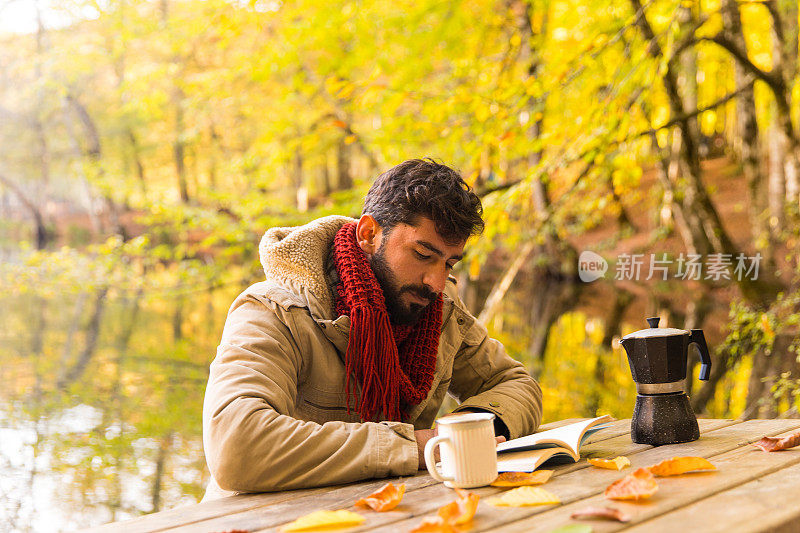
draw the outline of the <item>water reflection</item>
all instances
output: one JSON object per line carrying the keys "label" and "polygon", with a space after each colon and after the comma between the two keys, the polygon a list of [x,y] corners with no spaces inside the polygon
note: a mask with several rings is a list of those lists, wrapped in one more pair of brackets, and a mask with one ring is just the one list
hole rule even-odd
{"label": "water reflection", "polygon": [[[200,501],[208,478],[201,441],[202,401],[209,363],[214,354],[228,307],[240,286],[214,290],[164,295],[123,294],[94,290],[50,296],[17,294],[0,300],[0,379],[5,385],[0,392],[0,502],[0,531],[58,531],[87,527]],[[599,285],[581,290],[581,298],[568,298],[558,311],[547,316],[547,342],[532,353],[531,328],[541,326],[542,313],[515,313],[510,300],[491,328],[513,356],[524,361],[537,374],[544,391],[546,421],[607,413],[620,418],[630,416],[636,395],[624,351],[611,340],[642,326],[635,320],[650,312],[626,290]]]}
{"label": "water reflection", "polygon": [[108,291],[51,296],[17,294],[0,300],[0,322],[4,325],[0,340],[0,379],[5,385],[0,392],[0,466],[5,474],[0,479],[0,531],[63,531],[123,519],[200,500],[208,477],[202,452],[201,411],[208,366],[216,347],[227,308],[236,292],[228,289],[164,298],[114,294]]}

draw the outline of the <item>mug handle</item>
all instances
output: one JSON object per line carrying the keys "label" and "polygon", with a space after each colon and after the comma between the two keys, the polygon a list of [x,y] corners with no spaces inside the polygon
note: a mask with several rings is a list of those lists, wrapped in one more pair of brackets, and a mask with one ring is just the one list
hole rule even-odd
{"label": "mug handle", "polygon": [[450,439],[446,436],[439,435],[432,438],[426,443],[424,451],[424,456],[427,469],[432,477],[439,482],[454,481],[454,478],[443,477],[436,468],[436,464],[434,456],[434,450],[437,445],[444,441],[450,442]]}

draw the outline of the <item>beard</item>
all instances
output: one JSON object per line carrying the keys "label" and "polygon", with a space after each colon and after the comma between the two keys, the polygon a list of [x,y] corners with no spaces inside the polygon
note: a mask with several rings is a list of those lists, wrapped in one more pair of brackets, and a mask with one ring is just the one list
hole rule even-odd
{"label": "beard", "polygon": [[[385,257],[385,243],[382,243],[378,250],[370,259],[370,265],[377,280],[382,290],[391,322],[400,325],[412,325],[418,322],[430,304],[436,299],[438,295],[423,285],[408,284],[400,286]],[[428,301],[427,306],[414,303],[405,304],[401,297],[404,293],[411,293]]]}

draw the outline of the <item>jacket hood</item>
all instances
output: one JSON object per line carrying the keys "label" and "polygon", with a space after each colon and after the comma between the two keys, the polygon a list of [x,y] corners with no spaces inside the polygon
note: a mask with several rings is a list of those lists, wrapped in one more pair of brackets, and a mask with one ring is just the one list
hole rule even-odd
{"label": "jacket hood", "polygon": [[288,287],[299,295],[303,295],[311,306],[318,306],[322,309],[329,310],[333,308],[333,297],[327,272],[330,267],[328,260],[335,235],[344,224],[356,220],[348,217],[334,215],[317,219],[303,226],[289,227],[279,227],[268,229],[260,241],[259,250],[260,259],[267,282],[275,282]]}

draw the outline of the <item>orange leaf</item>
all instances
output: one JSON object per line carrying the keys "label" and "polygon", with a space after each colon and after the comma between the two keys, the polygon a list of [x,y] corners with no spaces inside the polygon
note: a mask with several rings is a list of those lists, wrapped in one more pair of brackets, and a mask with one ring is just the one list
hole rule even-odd
{"label": "orange leaf", "polygon": [[477,494],[471,493],[465,490],[456,488],[455,490],[459,497],[457,500],[439,509],[438,515],[443,518],[447,517],[452,524],[459,525],[464,524],[472,520],[476,512],[478,504],[480,498]]}
{"label": "orange leaf", "polygon": [[628,458],[623,456],[619,456],[613,459],[586,459],[589,463],[596,467],[607,469],[616,470],[621,470],[626,467],[631,465],[631,464]]}
{"label": "orange leaf", "polygon": [[500,474],[495,481],[491,483],[491,486],[498,487],[513,487],[542,484],[548,481],[553,474],[553,470],[539,470],[531,473],[523,472],[504,472]]}
{"label": "orange leaf", "polygon": [[604,493],[606,498],[618,500],[636,500],[648,498],[659,489],[652,473],[646,468],[639,468],[639,469],[623,478],[616,481],[607,487]]}
{"label": "orange leaf", "polygon": [[716,470],[716,467],[703,457],[674,457],[673,458],[665,460],[653,466],[649,467],[649,471],[656,476],[667,476],[678,475],[693,471],[699,471]]}
{"label": "orange leaf", "polygon": [[376,511],[382,512],[392,510],[400,503],[405,491],[405,483],[396,487],[390,482],[378,490],[370,495],[355,502],[355,506],[362,506],[369,507]]}
{"label": "orange leaf", "polygon": [[569,518],[576,519],[602,519],[615,520],[623,523],[630,521],[630,517],[618,509],[610,507],[587,507],[571,514]]}
{"label": "orange leaf", "polygon": [[345,129],[347,128],[347,124],[343,121],[337,119],[332,121],[332,124],[340,128]]}
{"label": "orange leaf", "polygon": [[758,447],[767,452],[780,451],[800,445],[800,432],[795,433],[783,438],[769,437],[765,436],[753,445]]}
{"label": "orange leaf", "polygon": [[458,499],[444,506],[440,507],[436,517],[429,517],[424,519],[411,533],[446,533],[455,532],[454,525],[461,525],[467,523],[472,520],[477,509],[479,500],[479,496],[464,490],[456,488],[455,490],[458,495]]}

